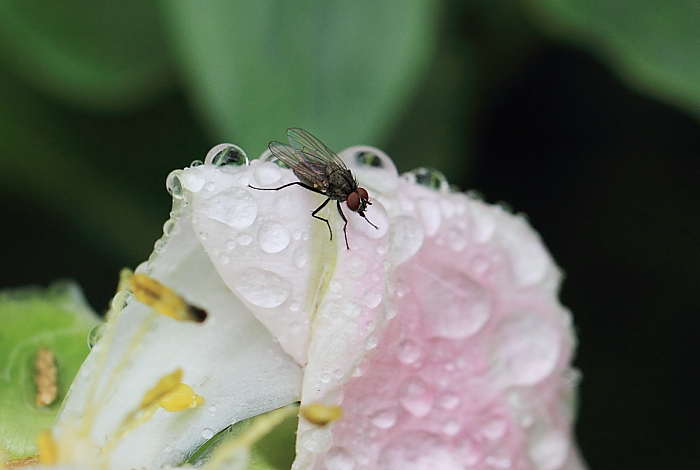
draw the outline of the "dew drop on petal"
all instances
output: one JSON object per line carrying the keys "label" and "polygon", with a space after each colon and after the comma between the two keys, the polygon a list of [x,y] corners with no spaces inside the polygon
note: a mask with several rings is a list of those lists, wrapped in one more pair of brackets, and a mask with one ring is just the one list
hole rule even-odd
{"label": "dew drop on petal", "polygon": [[255,178],[259,185],[266,186],[275,183],[281,178],[282,172],[280,167],[272,163],[262,162],[256,168],[254,172]]}
{"label": "dew drop on petal", "polygon": [[402,216],[391,220],[391,251],[390,253],[393,264],[397,265],[403,262],[415,254],[422,247],[425,237],[425,232],[421,224],[415,218]]}
{"label": "dew drop on petal", "polygon": [[263,251],[270,254],[279,252],[285,249],[289,244],[291,239],[289,231],[286,227],[278,223],[264,223],[258,231],[258,243]]}
{"label": "dew drop on petal", "polygon": [[506,420],[500,418],[496,418],[489,421],[481,427],[481,434],[485,437],[491,440],[495,440],[499,439],[504,436],[507,430],[507,424]]}
{"label": "dew drop on petal", "polygon": [[394,426],[397,420],[397,412],[392,408],[380,410],[374,413],[370,418],[371,423],[375,426],[381,429],[389,429]]}
{"label": "dew drop on petal", "polygon": [[506,372],[514,385],[534,385],[550,374],[554,369],[558,360],[561,346],[559,336],[554,328],[543,320],[536,312],[525,312],[514,315],[507,319],[498,327],[493,340],[494,353],[498,367]]}
{"label": "dew drop on petal", "polygon": [[251,234],[243,232],[245,233],[241,233],[238,235],[236,240],[240,245],[245,246],[249,245],[252,242],[253,238]]}
{"label": "dew drop on petal", "polygon": [[485,287],[464,273],[444,267],[436,267],[422,271],[422,276],[413,284],[418,293],[417,298],[424,311],[424,325],[437,337],[456,339],[460,339],[468,337],[479,331],[491,316],[492,311],[490,297]]}
{"label": "dew drop on petal", "polygon": [[365,358],[358,364],[353,372],[353,377],[360,377],[364,375],[368,370],[370,366],[370,360]]}
{"label": "dew drop on petal", "polygon": [[209,440],[210,439],[214,436],[214,432],[213,430],[209,428],[205,428],[202,432],[201,434],[202,438]]}
{"label": "dew drop on petal", "polygon": [[254,305],[265,308],[274,308],[286,301],[290,294],[290,288],[287,282],[283,278],[276,274],[269,271],[257,268],[248,268],[239,274],[236,287],[241,296],[244,299]]}
{"label": "dew drop on petal", "polygon": [[202,202],[200,207],[205,215],[210,218],[216,220],[236,229],[243,229],[249,227],[256,220],[258,212],[258,207],[252,195],[246,190],[239,188],[232,188],[221,192],[210,198]]}
{"label": "dew drop on petal", "polygon": [[437,202],[430,200],[420,200],[417,205],[418,213],[425,229],[425,232],[428,237],[432,237],[439,231],[442,218],[440,209]]}
{"label": "dew drop on petal", "polygon": [[528,449],[528,453],[537,470],[556,470],[562,467],[568,455],[569,449],[567,438],[563,434],[556,430],[550,430],[545,432],[537,431],[534,433]]}
{"label": "dew drop on petal", "polygon": [[183,171],[180,175],[180,181],[184,189],[194,193],[199,191],[203,188],[206,181],[204,176],[201,170],[196,168]]}
{"label": "dew drop on petal", "polygon": [[424,417],[431,411],[433,404],[433,396],[430,391],[427,384],[421,379],[417,377],[413,377],[405,380],[399,387],[399,400],[404,409],[416,417]]}
{"label": "dew drop on petal", "polygon": [[239,147],[233,144],[225,143],[215,145],[207,154],[204,161],[208,164],[212,164],[216,166],[242,166],[250,164],[248,158],[245,152]]}
{"label": "dew drop on petal", "polygon": [[451,419],[444,423],[442,428],[442,432],[449,436],[453,436],[459,433],[461,429],[461,424],[456,420]]}
{"label": "dew drop on petal", "polygon": [[166,180],[166,187],[170,195],[175,199],[183,199],[183,192],[182,183],[180,177],[182,170],[173,170],[168,176]]}
{"label": "dew drop on petal", "polygon": [[332,436],[330,428],[326,427],[327,428],[315,428],[305,432],[300,437],[300,441],[305,448],[314,453],[322,453],[328,451],[332,444]]}
{"label": "dew drop on petal", "polygon": [[217,409],[217,406],[213,404],[208,407],[208,411],[211,413],[216,413]]}
{"label": "dew drop on petal", "polygon": [[364,305],[369,308],[373,308],[377,307],[380,303],[382,299],[382,294],[373,288],[369,288],[371,289],[366,290],[363,296],[364,301]]}
{"label": "dew drop on petal", "polygon": [[293,257],[295,265],[299,268],[305,266],[308,260],[309,256],[307,247],[299,246],[294,252]]}
{"label": "dew drop on petal", "polygon": [[91,329],[88,335],[87,340],[88,346],[91,350],[94,348],[102,337],[106,328],[106,323],[100,323]]}
{"label": "dew drop on petal", "polygon": [[397,356],[400,361],[405,364],[412,364],[416,362],[421,356],[421,349],[419,345],[413,340],[409,339],[403,339],[398,345],[398,349]]}
{"label": "dew drop on petal", "polygon": [[164,448],[164,452],[166,453],[170,453],[174,450],[173,449],[170,445],[168,445]]}
{"label": "dew drop on petal", "polygon": [[438,397],[436,401],[436,405],[440,408],[446,410],[452,410],[458,407],[460,403],[460,399],[456,394],[447,393]]}
{"label": "dew drop on petal", "polygon": [[344,447],[332,447],[325,455],[325,465],[327,470],[354,470],[355,463],[350,453]]}

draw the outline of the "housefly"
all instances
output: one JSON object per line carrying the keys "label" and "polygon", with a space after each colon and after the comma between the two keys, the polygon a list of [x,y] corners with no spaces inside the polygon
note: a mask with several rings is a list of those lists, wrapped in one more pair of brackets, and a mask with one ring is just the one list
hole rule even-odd
{"label": "housefly", "polygon": [[349,249],[346,230],[348,222],[341,208],[341,203],[346,202],[349,209],[360,214],[372,227],[379,228],[368,220],[365,214],[367,206],[371,204],[368,193],[364,188],[360,187],[352,172],[337,155],[318,139],[305,130],[298,128],[289,128],[286,133],[291,146],[276,141],[270,142],[269,148],[273,155],[292,170],[299,180],[276,188],[264,188],[250,187],[257,190],[272,190],[276,191],[294,185],[299,185],[306,189],[327,197],[325,201],[311,213],[313,217],[326,223],[332,240],[332,230],[328,219],[316,215],[332,200],[336,201],[337,209],[344,223],[343,231],[345,236],[346,248]]}

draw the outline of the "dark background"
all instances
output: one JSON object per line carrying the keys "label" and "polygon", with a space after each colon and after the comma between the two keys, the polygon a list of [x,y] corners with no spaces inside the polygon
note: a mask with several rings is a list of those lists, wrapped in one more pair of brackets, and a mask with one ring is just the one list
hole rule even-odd
{"label": "dark background", "polygon": [[[463,145],[455,157],[469,163],[460,174],[452,174],[449,179],[464,189],[477,188],[489,202],[506,201],[515,211],[526,213],[566,274],[561,300],[573,311],[580,341],[576,363],[583,373],[577,431],[581,450],[591,469],[699,469],[700,378],[697,365],[700,333],[699,270],[700,129],[697,121],[678,110],[629,90],[609,69],[586,52],[541,38],[494,84],[486,72],[475,89],[485,93],[451,131]],[[91,163],[110,170],[117,182],[150,196],[142,202],[164,216],[150,228],[153,242],[160,236],[160,223],[166,220],[170,202],[164,183],[168,172],[204,155],[215,142],[200,125],[183,92],[178,91],[139,111],[125,116],[97,117],[63,106],[42,95],[37,98],[56,126],[46,131],[75,141],[78,153],[97,156]],[[99,238],[92,238],[89,227],[77,228],[71,220],[6,188],[0,188],[0,241],[3,253],[0,286],[46,285],[59,278],[75,278],[96,310],[104,313],[115,290],[119,269],[146,259],[153,245],[146,245],[127,256],[105,248]],[[411,107],[383,146],[397,159],[400,171],[410,170],[400,158],[402,131],[414,125],[427,134],[435,131],[410,119]],[[450,20],[455,38],[473,35],[473,20],[465,13]],[[150,160],[147,156],[155,152],[173,155],[168,160]],[[484,42],[480,53],[488,52],[493,43]],[[434,86],[428,75],[423,90]],[[420,95],[411,106],[420,107]],[[128,166],[122,157],[129,152]]]}

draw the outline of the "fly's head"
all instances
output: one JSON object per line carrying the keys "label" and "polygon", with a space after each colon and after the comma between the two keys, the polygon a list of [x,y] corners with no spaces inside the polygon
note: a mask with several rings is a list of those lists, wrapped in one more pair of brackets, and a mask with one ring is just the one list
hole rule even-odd
{"label": "fly's head", "polygon": [[349,194],[347,198],[347,205],[350,210],[357,212],[363,217],[365,217],[365,213],[367,206],[371,204],[368,193],[365,189],[361,187],[357,187],[355,191]]}

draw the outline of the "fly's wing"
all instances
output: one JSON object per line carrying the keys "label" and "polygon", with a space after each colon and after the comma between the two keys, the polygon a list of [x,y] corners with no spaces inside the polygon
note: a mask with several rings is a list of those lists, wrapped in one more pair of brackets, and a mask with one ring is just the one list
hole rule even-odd
{"label": "fly's wing", "polygon": [[306,156],[292,147],[276,141],[269,142],[269,148],[273,155],[290,168],[302,183],[325,192],[328,185],[324,169],[318,169],[311,165],[306,160]]}
{"label": "fly's wing", "polygon": [[305,130],[298,128],[290,128],[287,132],[288,139],[297,152],[302,152],[308,165],[318,171],[328,174],[335,170],[347,170],[347,166],[337,155],[318,139]]}

